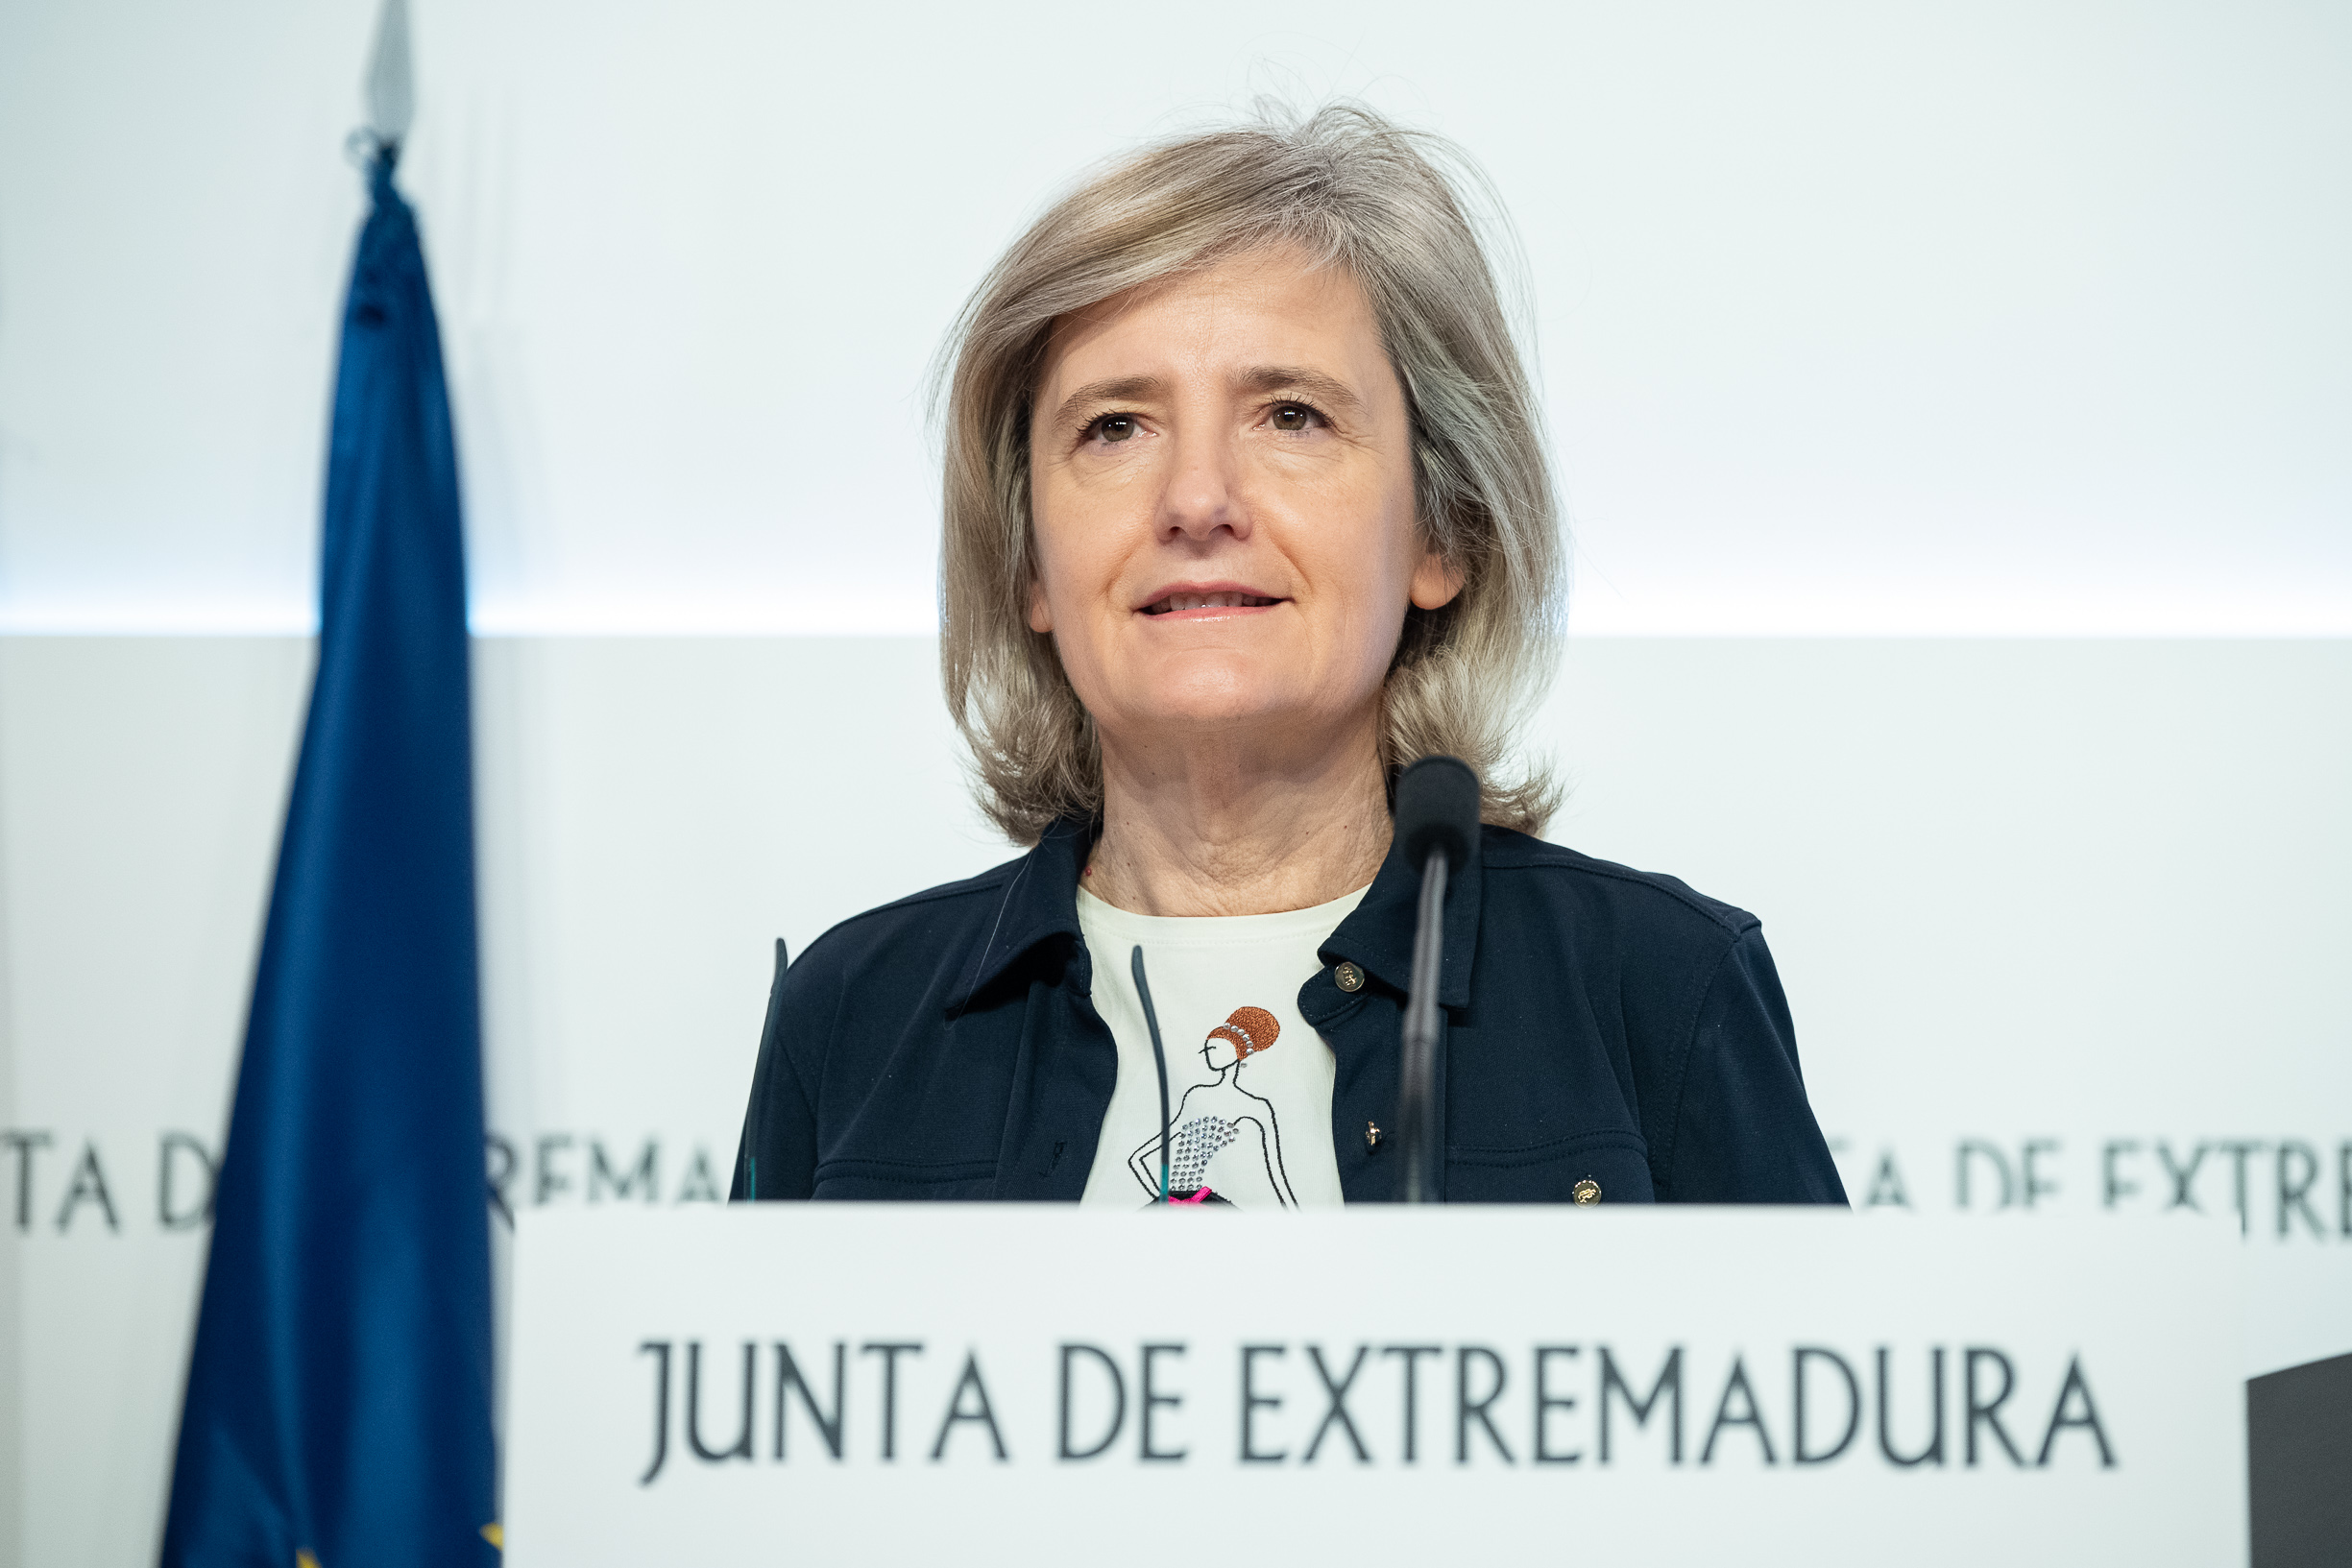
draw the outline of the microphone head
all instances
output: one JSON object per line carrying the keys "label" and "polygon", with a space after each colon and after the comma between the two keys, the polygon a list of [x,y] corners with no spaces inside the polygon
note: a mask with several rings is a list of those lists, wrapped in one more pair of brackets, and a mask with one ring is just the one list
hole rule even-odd
{"label": "microphone head", "polygon": [[1433,755],[1421,758],[1402,771],[1395,789],[1394,829],[1409,863],[1418,871],[1433,852],[1443,852],[1450,872],[1459,868],[1476,843],[1480,825],[1480,784],[1471,766],[1452,756]]}

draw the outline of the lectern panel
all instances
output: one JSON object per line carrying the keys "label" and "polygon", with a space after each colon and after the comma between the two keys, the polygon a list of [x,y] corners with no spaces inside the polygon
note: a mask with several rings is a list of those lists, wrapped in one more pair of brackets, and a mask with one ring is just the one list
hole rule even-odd
{"label": "lectern panel", "polygon": [[691,1214],[546,1212],[522,1217],[513,1336],[506,1540],[516,1568],[658,1562],[1282,1562],[1460,1557],[1936,1564],[1991,1561],[2243,1561],[2245,1487],[2234,1253],[2207,1225],[1890,1223],[1835,1212],[1612,1210],[1348,1210],[1298,1216],[946,1206],[770,1205]]}

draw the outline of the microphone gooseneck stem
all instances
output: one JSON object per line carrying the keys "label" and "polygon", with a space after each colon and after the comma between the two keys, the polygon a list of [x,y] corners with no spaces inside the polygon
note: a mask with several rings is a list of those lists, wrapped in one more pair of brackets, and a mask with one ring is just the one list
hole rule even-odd
{"label": "microphone gooseneck stem", "polygon": [[1131,950],[1131,972],[1142,1005],[1154,1056],[1160,1107],[1159,1169],[1160,1173],[1158,1203],[1170,1203],[1170,1149],[1171,1124],[1170,1093],[1162,1040],[1145,970],[1144,957],[1139,944]]}
{"label": "microphone gooseneck stem", "polygon": [[1439,977],[1442,965],[1443,913],[1449,867],[1443,850],[1432,850],[1425,862],[1412,959],[1411,985],[1401,1033],[1399,1140],[1403,1164],[1402,1197],[1406,1203],[1436,1202],[1433,1115],[1435,1052],[1439,1027]]}

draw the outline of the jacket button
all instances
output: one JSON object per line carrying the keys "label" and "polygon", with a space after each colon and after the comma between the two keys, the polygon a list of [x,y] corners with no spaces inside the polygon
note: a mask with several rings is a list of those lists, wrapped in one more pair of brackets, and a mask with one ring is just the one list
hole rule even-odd
{"label": "jacket button", "polygon": [[1366,1134],[1366,1141],[1368,1149],[1375,1149],[1381,1142],[1383,1135],[1382,1130],[1373,1122],[1368,1121]]}
{"label": "jacket button", "polygon": [[1365,971],[1351,961],[1343,961],[1336,966],[1334,972],[1335,982],[1344,992],[1354,993],[1362,989],[1366,980]]}
{"label": "jacket button", "polygon": [[1601,1200],[1602,1192],[1598,1183],[1589,1176],[1575,1182],[1571,1190],[1572,1202],[1581,1206],[1596,1204]]}

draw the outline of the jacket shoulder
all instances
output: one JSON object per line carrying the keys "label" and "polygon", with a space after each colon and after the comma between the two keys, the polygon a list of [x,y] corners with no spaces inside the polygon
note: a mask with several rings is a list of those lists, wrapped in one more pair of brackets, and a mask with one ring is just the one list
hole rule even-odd
{"label": "jacket shoulder", "polygon": [[1693,938],[1734,938],[1761,925],[1758,918],[1745,909],[1704,895],[1674,876],[1637,870],[1507,829],[1488,827],[1483,835],[1483,874],[1494,878],[1497,892],[1509,888],[1523,896],[1564,898],[1588,905],[1598,905],[1623,920],[1678,929]]}
{"label": "jacket shoulder", "polygon": [[806,963],[819,970],[861,970],[875,960],[894,958],[912,946],[935,965],[940,951],[966,928],[985,921],[1001,907],[1008,888],[1029,859],[1023,855],[972,877],[916,892],[842,920],[815,938],[789,965],[796,972]]}

